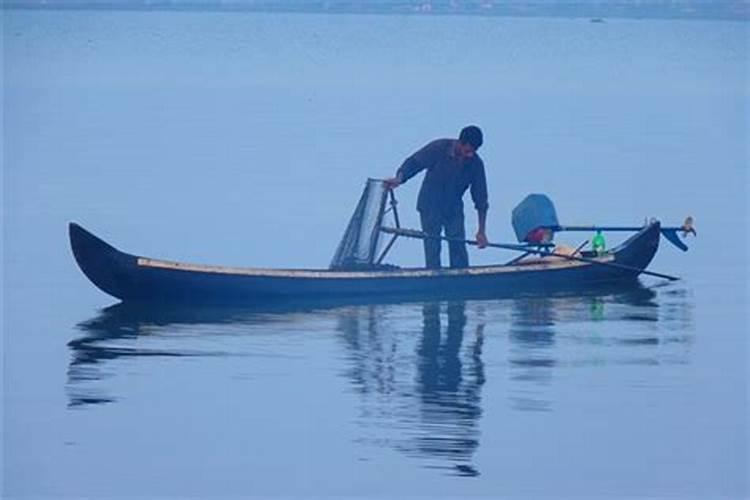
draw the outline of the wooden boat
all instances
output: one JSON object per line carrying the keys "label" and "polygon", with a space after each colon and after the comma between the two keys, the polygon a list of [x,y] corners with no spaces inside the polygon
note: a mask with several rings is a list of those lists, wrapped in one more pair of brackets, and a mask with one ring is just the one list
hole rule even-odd
{"label": "wooden boat", "polygon": [[133,255],[118,250],[75,223],[69,225],[70,240],[75,259],[85,275],[101,290],[125,302],[253,304],[262,302],[319,299],[361,299],[369,297],[489,297],[512,296],[525,293],[549,293],[579,290],[633,280],[649,265],[658,248],[661,229],[659,222],[651,222],[620,245],[601,256],[584,251],[582,260],[544,258],[532,263],[519,263],[452,269],[399,268],[375,270],[289,269],[240,268],[182,263]]}

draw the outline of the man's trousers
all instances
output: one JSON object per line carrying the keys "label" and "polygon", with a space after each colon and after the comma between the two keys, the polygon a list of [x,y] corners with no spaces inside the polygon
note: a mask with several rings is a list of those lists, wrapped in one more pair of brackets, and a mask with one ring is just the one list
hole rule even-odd
{"label": "man's trousers", "polygon": [[441,268],[441,242],[438,238],[444,230],[446,238],[461,240],[460,242],[449,242],[450,268],[461,268],[468,267],[468,255],[466,244],[462,241],[466,239],[464,217],[462,212],[448,216],[425,212],[420,212],[422,231],[433,238],[423,239],[424,246],[426,267],[432,269]]}

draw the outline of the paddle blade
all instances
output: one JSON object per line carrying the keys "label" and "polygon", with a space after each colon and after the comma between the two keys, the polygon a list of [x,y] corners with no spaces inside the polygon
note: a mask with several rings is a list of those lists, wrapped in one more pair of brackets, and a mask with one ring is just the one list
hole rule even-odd
{"label": "paddle blade", "polygon": [[687,245],[682,241],[677,233],[677,229],[662,229],[661,233],[668,241],[678,248],[683,251],[687,251],[688,249]]}

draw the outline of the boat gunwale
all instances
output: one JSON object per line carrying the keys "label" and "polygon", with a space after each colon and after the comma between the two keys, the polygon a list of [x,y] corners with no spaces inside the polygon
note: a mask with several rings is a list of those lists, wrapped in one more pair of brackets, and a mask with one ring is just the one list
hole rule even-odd
{"label": "boat gunwale", "polygon": [[[518,272],[539,272],[568,269],[599,265],[593,262],[587,262],[562,259],[545,263],[506,265],[500,264],[453,269],[449,268],[434,269],[418,268],[410,268],[369,271],[346,271],[322,269],[284,269],[236,267],[196,264],[141,257],[137,257],[137,265],[142,268],[171,270],[182,272],[277,278],[338,279],[351,279],[366,278],[370,279],[463,276],[491,275]],[[612,253],[592,260],[604,264],[611,263],[616,260],[616,254]]]}

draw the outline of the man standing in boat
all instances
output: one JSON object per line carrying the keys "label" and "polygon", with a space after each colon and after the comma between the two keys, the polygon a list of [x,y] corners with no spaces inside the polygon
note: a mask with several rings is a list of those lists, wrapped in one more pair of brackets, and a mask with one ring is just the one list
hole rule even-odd
{"label": "man standing in boat", "polygon": [[[471,196],[478,215],[478,228],[476,239],[479,248],[485,248],[487,244],[485,228],[488,199],[484,163],[476,152],[483,144],[483,135],[479,127],[471,125],[462,129],[458,139],[439,139],[431,142],[406,159],[397,171],[396,176],[385,181],[388,187],[395,188],[423,170],[427,170],[419,193],[417,206],[420,216],[422,229],[430,238],[424,239],[426,267],[432,269],[441,268],[441,242],[439,238],[443,229],[447,238],[458,240],[466,240],[463,206],[463,194],[470,188]],[[449,243],[450,268],[463,268],[469,265],[466,244],[461,241],[453,241]]]}

